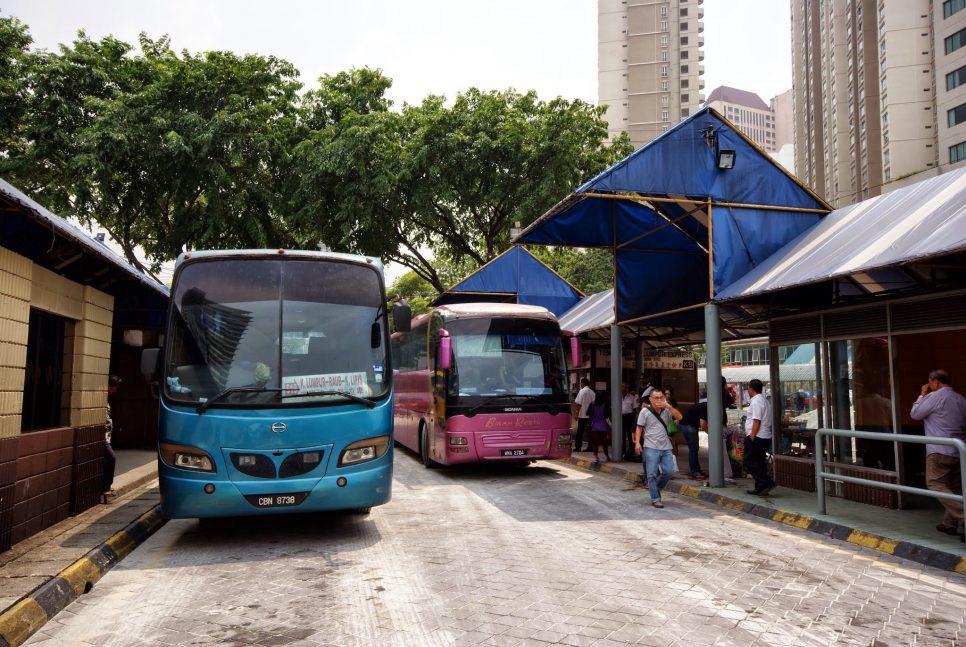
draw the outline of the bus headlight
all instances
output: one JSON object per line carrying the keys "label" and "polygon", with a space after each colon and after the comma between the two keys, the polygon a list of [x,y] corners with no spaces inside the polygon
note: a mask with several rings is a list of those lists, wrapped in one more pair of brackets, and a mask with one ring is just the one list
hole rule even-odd
{"label": "bus headlight", "polygon": [[161,443],[159,447],[161,459],[166,464],[173,467],[194,471],[209,472],[215,472],[214,463],[208,454],[199,448],[177,444]]}
{"label": "bus headlight", "polygon": [[347,446],[342,452],[338,462],[338,467],[357,464],[373,460],[378,458],[385,454],[389,446],[389,436],[380,436],[373,438],[357,441]]}

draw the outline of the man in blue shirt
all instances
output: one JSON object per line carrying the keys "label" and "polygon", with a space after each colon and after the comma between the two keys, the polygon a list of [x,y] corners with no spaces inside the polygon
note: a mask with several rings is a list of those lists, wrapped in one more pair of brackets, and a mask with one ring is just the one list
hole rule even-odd
{"label": "man in blue shirt", "polygon": [[[951,377],[947,371],[940,369],[929,373],[927,384],[921,386],[921,394],[913,404],[910,415],[914,420],[923,420],[926,437],[957,438],[966,442],[966,399],[951,388]],[[926,483],[929,490],[958,494],[962,493],[959,451],[953,446],[926,444]],[[964,513],[961,501],[948,499],[939,499],[945,510],[943,521],[936,528],[941,532],[954,535],[958,533],[963,540]]]}

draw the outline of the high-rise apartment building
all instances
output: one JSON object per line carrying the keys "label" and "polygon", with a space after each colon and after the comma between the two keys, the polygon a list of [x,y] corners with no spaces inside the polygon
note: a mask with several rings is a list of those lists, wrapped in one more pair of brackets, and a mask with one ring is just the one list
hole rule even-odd
{"label": "high-rise apartment building", "polygon": [[726,86],[721,86],[712,90],[705,105],[712,107],[727,118],[731,122],[744,134],[754,141],[759,147],[771,154],[777,153],[776,124],[774,110],[755,93]]}
{"label": "high-rise apartment building", "polygon": [[653,139],[682,119],[699,109],[704,101],[703,88],[703,0],[598,0],[598,82],[599,104],[607,106],[606,117],[612,137],[626,130],[636,148]]}
{"label": "high-rise apartment building", "polygon": [[[959,128],[957,108],[966,98],[957,82],[966,58],[966,16],[960,12],[966,0],[792,0],[792,41],[796,174],[835,206],[847,205],[951,168],[961,159],[966,160],[966,126]],[[958,157],[959,142],[963,142],[963,158]],[[966,105],[962,106],[962,122],[966,122]]]}

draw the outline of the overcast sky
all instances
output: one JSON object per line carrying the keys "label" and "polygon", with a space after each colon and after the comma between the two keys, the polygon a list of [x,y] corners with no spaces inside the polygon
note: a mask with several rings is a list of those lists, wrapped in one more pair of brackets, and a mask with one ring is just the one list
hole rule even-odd
{"label": "overcast sky", "polygon": [[[397,102],[418,103],[430,93],[452,96],[466,88],[536,90],[544,100],[559,95],[597,103],[597,2],[593,0],[277,0],[270,2],[251,0],[1,0],[0,13],[18,17],[29,26],[37,47],[51,49],[72,39],[80,28],[96,39],[110,34],[134,44],[142,30],[153,38],[169,33],[175,50],[230,50],[240,53],[271,54],[292,62],[301,72],[301,82],[313,87],[318,76],[364,65],[381,69],[394,81],[390,96]],[[706,93],[723,84],[758,93],[766,101],[791,87],[789,4],[786,0],[704,0]]]}

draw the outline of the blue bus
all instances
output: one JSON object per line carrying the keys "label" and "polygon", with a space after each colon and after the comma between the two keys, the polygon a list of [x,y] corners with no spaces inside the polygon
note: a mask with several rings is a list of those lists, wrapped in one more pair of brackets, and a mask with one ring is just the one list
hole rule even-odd
{"label": "blue bus", "polygon": [[[349,254],[281,250],[193,251],[180,256],[175,267],[164,349],[149,349],[142,357],[142,372],[155,378],[160,388],[159,473],[163,515],[169,518],[194,518],[332,510],[355,510],[366,514],[372,506],[386,503],[391,497],[393,404],[387,308],[382,267],[380,260]],[[393,313],[398,330],[409,329],[408,306],[401,306]]]}

